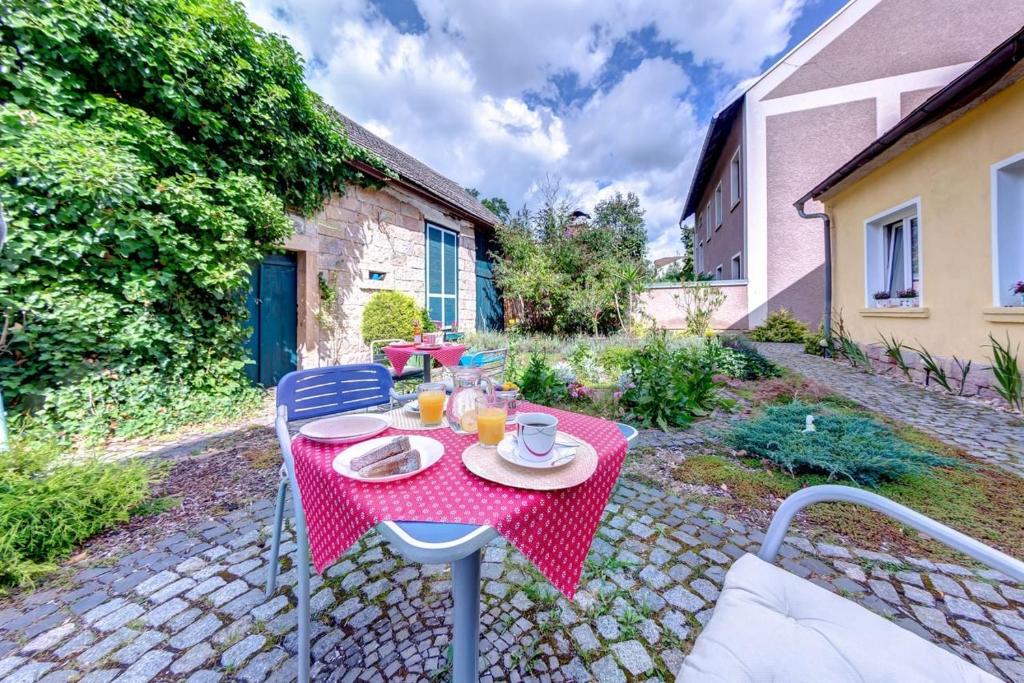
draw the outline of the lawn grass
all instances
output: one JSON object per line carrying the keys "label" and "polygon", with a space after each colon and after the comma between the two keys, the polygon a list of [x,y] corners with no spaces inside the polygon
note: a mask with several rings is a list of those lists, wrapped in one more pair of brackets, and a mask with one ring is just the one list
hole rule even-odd
{"label": "lawn grass", "polygon": [[[955,459],[959,466],[933,468],[927,473],[881,483],[870,490],[898,502],[1016,557],[1024,555],[1024,480],[981,461],[912,427],[878,415],[871,415],[887,424],[899,438],[927,452]],[[848,485],[841,481],[828,481],[826,476],[814,474],[792,475],[765,467],[757,459],[737,457],[724,453],[689,456],[672,474],[683,483],[727,488],[716,502],[738,515],[754,510],[767,515],[776,509],[781,499],[806,486],[828,483]],[[854,545],[867,548],[886,546],[908,553],[964,561],[962,556],[879,514],[858,506],[834,503],[814,506],[801,515],[803,525],[846,539]],[[860,414],[870,414],[842,402],[829,402],[834,409]]]}

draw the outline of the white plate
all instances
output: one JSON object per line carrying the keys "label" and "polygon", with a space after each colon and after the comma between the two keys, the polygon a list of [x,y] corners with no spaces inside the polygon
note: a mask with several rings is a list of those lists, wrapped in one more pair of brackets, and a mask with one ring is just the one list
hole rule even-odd
{"label": "white plate", "polygon": [[575,457],[575,448],[559,445],[554,445],[555,455],[550,461],[540,462],[524,459],[519,454],[514,434],[509,434],[497,445],[497,452],[501,458],[512,464],[522,467],[533,469],[554,469],[569,464]]}
{"label": "white plate", "polygon": [[315,441],[334,444],[355,443],[375,436],[391,426],[391,420],[385,415],[357,414],[330,417],[313,421],[302,426],[299,431],[304,436]]}
{"label": "white plate", "polygon": [[414,400],[404,406],[404,408],[407,412],[412,413],[418,415],[420,411],[419,412],[419,407],[418,400]]}
{"label": "white plate", "polygon": [[416,342],[394,342],[387,345],[390,348],[406,348],[416,346]]}
{"label": "white plate", "polygon": [[417,348],[421,350],[437,350],[442,348],[444,346],[441,344],[420,344]]}
{"label": "white plate", "polygon": [[442,443],[434,439],[422,436],[408,435],[411,448],[419,450],[421,459],[421,468],[410,473],[371,478],[364,478],[351,468],[350,463],[356,458],[374,449],[387,443],[397,437],[383,437],[360,443],[347,449],[334,458],[332,465],[333,469],[339,474],[348,478],[363,482],[374,483],[382,483],[396,481],[414,476],[424,471],[441,459],[444,453],[444,447]]}

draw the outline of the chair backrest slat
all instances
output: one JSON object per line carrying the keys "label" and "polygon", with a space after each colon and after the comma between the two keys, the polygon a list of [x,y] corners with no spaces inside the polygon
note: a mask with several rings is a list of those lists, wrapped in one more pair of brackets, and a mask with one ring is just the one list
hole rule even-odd
{"label": "chair backrest slat", "polygon": [[370,363],[355,364],[302,370],[289,373],[279,382],[277,390],[277,406],[287,406],[289,420],[301,420],[377,406],[390,402],[393,383],[389,371],[382,365]]}
{"label": "chair backrest slat", "polygon": [[482,376],[487,377],[497,382],[503,381],[508,352],[507,348],[497,349],[481,351],[471,354],[464,364],[473,367],[481,369]]}

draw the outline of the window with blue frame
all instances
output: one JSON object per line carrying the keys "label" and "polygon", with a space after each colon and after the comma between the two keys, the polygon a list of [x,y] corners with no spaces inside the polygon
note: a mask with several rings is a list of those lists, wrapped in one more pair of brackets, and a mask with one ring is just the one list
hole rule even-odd
{"label": "window with blue frame", "polygon": [[453,231],[428,223],[426,227],[427,246],[426,253],[426,274],[427,308],[431,320],[440,321],[443,327],[448,328],[457,320],[458,300],[458,235]]}

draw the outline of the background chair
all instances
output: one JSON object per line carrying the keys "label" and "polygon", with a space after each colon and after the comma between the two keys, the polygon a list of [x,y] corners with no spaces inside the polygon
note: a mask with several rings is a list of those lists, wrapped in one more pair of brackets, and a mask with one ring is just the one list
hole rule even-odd
{"label": "background chair", "polygon": [[838,501],[870,507],[1023,583],[1024,563],[919,513],[876,494],[846,486],[824,485],[806,488],[788,497],[776,511],[758,555],[744,555],[730,568],[712,616],[680,670],[676,683],[696,681],[750,681],[775,680],[796,683],[824,681],[952,681],[993,682],[997,679],[968,662],[852,602],[772,564],[795,514],[812,503]]}
{"label": "background chair", "polygon": [[497,384],[503,382],[507,361],[508,347],[496,349],[486,350],[465,354],[460,361],[460,365],[482,369],[482,376],[489,378]]}

